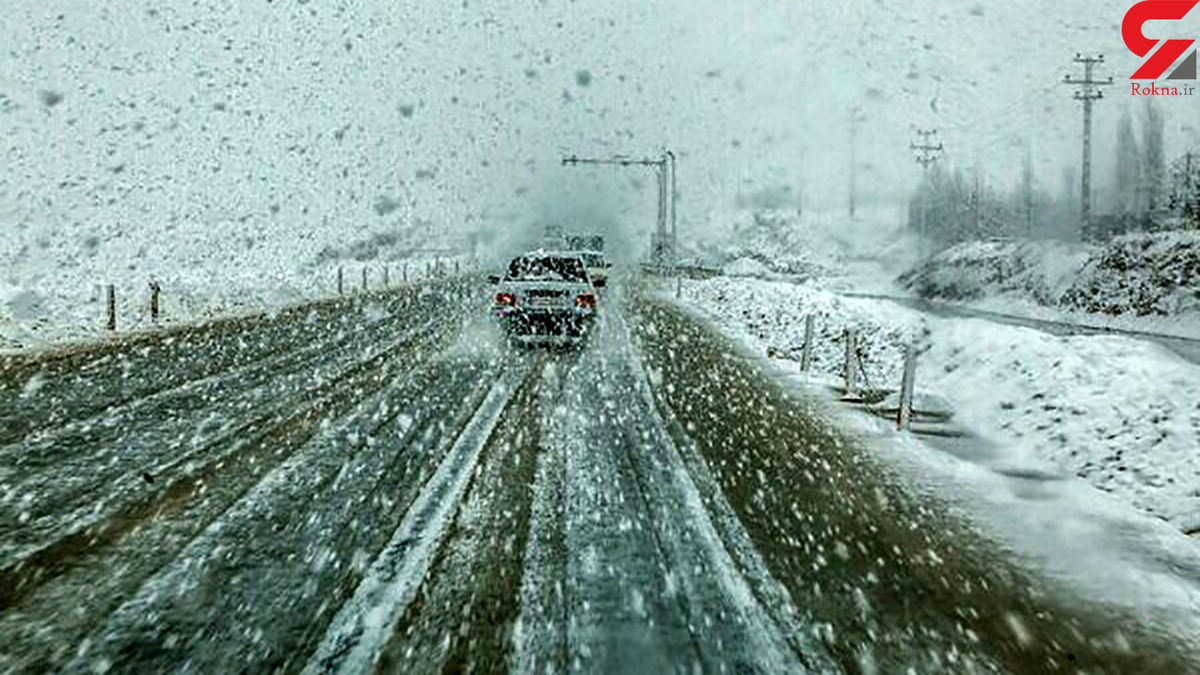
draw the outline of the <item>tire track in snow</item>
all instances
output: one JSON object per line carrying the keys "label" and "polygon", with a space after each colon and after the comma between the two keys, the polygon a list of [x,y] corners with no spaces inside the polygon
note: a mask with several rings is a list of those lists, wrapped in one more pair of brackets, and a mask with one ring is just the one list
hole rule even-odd
{"label": "tire track in snow", "polygon": [[[268,386],[285,374],[295,372],[323,361],[330,361],[353,352],[399,321],[389,307],[384,318],[371,319],[354,326],[354,330],[331,337],[316,335],[313,340],[288,349],[286,343],[281,350],[267,352],[259,358],[231,364],[229,368],[211,373],[201,372],[198,377],[185,377],[167,386],[98,410],[87,410],[60,425],[32,430],[24,437],[0,446],[0,463],[19,461],[22,475],[27,476],[39,470],[59,470],[64,450],[78,446],[93,447],[129,435],[123,422],[145,421],[152,429],[161,434],[163,423],[176,421],[159,417],[141,421],[137,416],[155,412],[151,407],[163,407],[176,402],[187,404],[195,400],[207,400],[232,388],[240,394],[247,394]],[[91,461],[90,457],[82,457],[76,452],[71,452],[68,459]],[[273,341],[272,336],[258,338],[263,341]],[[308,325],[309,319],[298,322]]]}
{"label": "tire track in snow", "polygon": [[[562,429],[551,437],[566,457],[566,575],[567,650],[570,668],[601,672],[686,672],[690,670],[775,673],[805,671],[801,661],[770,613],[763,608],[718,534],[684,463],[651,402],[619,308],[610,305],[607,319],[579,364],[567,377],[559,408],[552,413]],[[539,651],[538,640],[554,638],[552,623],[535,615],[522,619],[522,635],[514,662],[519,672],[529,672],[547,657]]]}
{"label": "tire track in snow", "polygon": [[[412,288],[389,293],[324,300],[282,310],[278,315],[265,314],[218,320],[166,330],[160,333],[123,335],[110,342],[73,347],[61,352],[19,354],[0,358],[0,444],[7,444],[41,428],[70,419],[99,415],[155,393],[169,390],[187,381],[225,372],[232,368],[286,352],[290,344],[320,339],[328,331],[328,320],[362,313],[378,303],[392,308],[425,298],[425,288]],[[310,324],[308,318],[316,316],[318,320]]]}
{"label": "tire track in snow", "polygon": [[[653,385],[662,377],[646,372],[640,349],[633,361],[639,395],[654,415],[659,426],[669,434],[681,465],[686,467],[688,485],[683,488],[692,511],[706,513],[715,539],[709,540],[724,549],[724,555],[718,550],[713,550],[716,557],[729,559],[725,569],[738,569],[746,589],[751,592],[765,614],[758,617],[760,622],[768,618],[779,629],[773,639],[786,641],[805,667],[814,672],[836,672],[837,667],[812,636],[817,623],[812,617],[800,611],[785,586],[775,579],[702,456],[670,409],[655,404]],[[747,606],[747,612],[758,614],[759,608]],[[735,587],[743,585],[735,579],[728,582]],[[685,479],[684,474],[676,474],[681,481]],[[744,590],[739,588],[737,592],[741,596]]]}
{"label": "tire track in snow", "polygon": [[[42,583],[69,570],[73,560],[118,541],[150,518],[161,518],[182,507],[210,482],[243,454],[262,455],[260,460],[268,465],[279,460],[267,445],[271,440],[280,441],[302,434],[304,427],[336,405],[337,400],[362,389],[364,381],[375,377],[373,368],[414,345],[419,336],[406,335],[371,354],[366,360],[343,364],[337,374],[314,392],[300,391],[260,412],[197,449],[149,466],[136,467],[109,481],[106,495],[80,507],[68,517],[58,516],[64,523],[9,556],[0,574],[0,606],[11,606]],[[148,490],[142,477],[144,471],[160,476],[159,482]]]}
{"label": "tire track in snow", "polygon": [[[795,626],[778,623],[777,614],[768,610],[757,596],[745,570],[728,550],[734,544],[721,535],[727,533],[748,544],[748,537],[736,537],[738,530],[718,529],[690,469],[654,403],[639,355],[632,347],[630,332],[623,315],[614,316],[620,363],[627,370],[629,395],[638,413],[627,425],[632,459],[642,492],[661,509],[660,528],[667,534],[662,539],[667,557],[671,560],[690,603],[692,624],[708,666],[720,672],[798,673],[812,671],[812,664],[804,663],[788,635]],[[766,575],[758,577],[759,586],[779,586]]]}
{"label": "tire track in snow", "polygon": [[539,393],[539,408],[542,412],[541,429],[542,450],[539,456],[532,489],[532,501],[520,594],[520,610],[514,631],[509,671],[515,673],[565,672],[567,668],[566,559],[565,505],[567,431],[558,415],[544,413],[554,409],[563,396],[557,363],[551,363],[543,370],[543,387]]}
{"label": "tire track in snow", "polygon": [[351,599],[342,606],[303,672],[312,675],[332,673],[361,673],[373,669],[392,636],[397,623],[416,594],[446,534],[482,452],[514,393],[532,370],[533,362],[526,360],[502,375],[495,383],[473,417],[459,435],[446,458],[422,491],[387,545],[373,563]]}
{"label": "tire track in snow", "polygon": [[[146,672],[172,671],[182,663],[202,672],[230,672],[242,668],[267,671],[283,668],[294,653],[316,646],[307,629],[314,624],[323,626],[341,601],[340,586],[366,566],[361,549],[377,552],[400,519],[399,512],[385,529],[375,526],[375,514],[354,515],[354,505],[369,504],[380,482],[389,483],[396,510],[404,510],[451,445],[439,439],[436,427],[467,400],[472,411],[488,390],[486,377],[471,377],[473,370],[454,371],[449,364],[431,363],[412,374],[396,377],[382,390],[359,402],[351,413],[328,424],[316,420],[317,432],[243,495],[225,495],[219,484],[195,507],[203,513],[204,529],[188,533],[169,563],[146,561],[139,567],[156,569],[81,642],[86,646],[70,668],[84,670],[83,656],[97,663],[120,662],[124,668]],[[187,525],[187,513],[135,534],[144,540],[130,558],[144,557],[162,545],[155,537]],[[406,407],[434,387],[444,393],[415,411]],[[236,498],[227,508],[211,508],[210,502],[222,503]],[[389,509],[386,501],[367,508]]]}
{"label": "tire track in snow", "polygon": [[[344,355],[353,359],[321,364],[323,383],[300,395],[308,381],[296,382],[291,374],[281,373],[268,382],[243,391],[223,392],[220,400],[207,409],[210,415],[226,421],[206,438],[200,434],[187,439],[187,435],[196,431],[194,425],[185,420],[183,424],[172,418],[148,421],[146,427],[120,437],[120,455],[107,461],[84,454],[61,463],[51,475],[35,475],[11,487],[15,492],[38,494],[37,515],[18,527],[19,517],[9,508],[0,508],[0,532],[6,544],[0,548],[2,570],[39,556],[45,557],[42,551],[77,533],[92,531],[88,538],[97,538],[94,532],[133,501],[161,491],[148,486],[145,475],[166,486],[188,465],[201,472],[205,464],[221,460],[237,439],[282,420],[316,394],[335,389],[366,365],[375,364],[397,352],[418,347],[429,334],[439,332],[446,322],[432,321],[379,347],[368,346]],[[96,452],[112,452],[114,447],[101,443]],[[97,486],[103,486],[104,495],[96,499]],[[253,405],[265,398],[268,403],[262,406]]]}

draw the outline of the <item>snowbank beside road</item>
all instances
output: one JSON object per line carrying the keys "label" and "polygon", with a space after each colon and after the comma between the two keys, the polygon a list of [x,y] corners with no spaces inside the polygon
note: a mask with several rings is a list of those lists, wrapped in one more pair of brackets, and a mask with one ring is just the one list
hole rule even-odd
{"label": "snowbank beside road", "polygon": [[1117,315],[1156,316],[1200,315],[1200,231],[1178,231],[1152,234],[1129,235],[1115,239],[1089,259],[1072,286],[1061,297],[1061,305],[1090,312]]}
{"label": "snowbank beside road", "polygon": [[902,274],[898,281],[905,288],[925,298],[959,301],[975,301],[994,296],[1007,296],[1053,306],[1074,280],[1075,276],[1085,263],[1089,252],[1086,248],[1049,242],[973,241],[963,243],[948,249]]}
{"label": "snowbank beside road", "polygon": [[[900,288],[924,298],[962,302],[996,312],[1131,330],[1145,330],[1189,336],[1200,336],[1200,231],[1170,231],[1119,237],[1102,246],[1068,245],[1054,242],[970,241],[946,250],[898,276]],[[871,292],[873,288],[850,289]]]}
{"label": "snowbank beside road", "polygon": [[1033,458],[1088,481],[1093,486],[1185,530],[1200,528],[1200,368],[1149,342],[1121,337],[1097,336],[1056,337],[1035,330],[970,319],[932,318],[885,301],[843,298],[813,286],[753,280],[720,278],[684,283],[684,302],[703,309],[726,332],[744,340],[755,350],[772,357],[799,361],[806,315],[815,314],[817,321],[813,368],[816,376],[833,378],[840,376],[843,328],[853,326],[860,332],[866,377],[876,387],[895,387],[899,381],[902,344],[920,333],[931,346],[919,362],[918,387],[943,396],[956,407],[958,421],[1005,449],[1001,463],[1026,462]]}

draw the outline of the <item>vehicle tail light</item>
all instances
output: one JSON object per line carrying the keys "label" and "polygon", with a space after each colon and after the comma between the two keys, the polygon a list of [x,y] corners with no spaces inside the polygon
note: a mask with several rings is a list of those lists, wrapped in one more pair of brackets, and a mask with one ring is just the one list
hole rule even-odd
{"label": "vehicle tail light", "polygon": [[495,299],[496,305],[515,306],[516,302],[516,298],[514,294],[510,293],[496,293]]}
{"label": "vehicle tail light", "polygon": [[576,297],[576,306],[580,308],[586,308],[590,309],[595,307],[596,303],[595,295],[591,294],[581,294]]}

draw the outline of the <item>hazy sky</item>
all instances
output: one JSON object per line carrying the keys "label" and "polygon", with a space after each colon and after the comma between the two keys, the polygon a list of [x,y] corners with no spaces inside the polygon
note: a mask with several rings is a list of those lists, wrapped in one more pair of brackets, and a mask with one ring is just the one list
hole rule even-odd
{"label": "hazy sky", "polygon": [[[278,252],[307,254],[347,233],[393,226],[404,210],[379,217],[373,207],[380,197],[416,202],[416,213],[454,230],[561,214],[565,202],[596,216],[629,220],[634,231],[652,220],[653,188],[649,172],[565,170],[556,164],[563,153],[655,155],[667,146],[679,153],[680,219],[692,225],[729,208],[737,192],[783,182],[802,192],[806,208],[840,208],[846,200],[850,111],[857,106],[865,119],[858,144],[863,200],[897,201],[919,173],[907,146],[916,127],[941,128],[948,163],[981,169],[997,183],[1012,185],[1027,143],[1037,163],[1040,181],[1057,193],[1063,165],[1078,163],[1081,116],[1071,88],[1060,83],[1076,51],[1103,52],[1116,82],[1096,110],[1098,188],[1108,176],[1116,122],[1123,107],[1141,108],[1128,94],[1128,77],[1140,63],[1122,44],[1119,25],[1131,2],[1120,0],[948,2],[811,2],[771,0],[611,0],[336,2],[210,0],[152,5],[139,1],[7,0],[0,10],[0,126],[7,168],[0,178],[0,235],[18,243],[42,236],[69,248],[82,235],[140,234],[197,248],[218,247],[223,232],[252,230]],[[1172,148],[1195,139],[1196,96],[1164,101]],[[1200,36],[1200,11],[1170,32]]]}

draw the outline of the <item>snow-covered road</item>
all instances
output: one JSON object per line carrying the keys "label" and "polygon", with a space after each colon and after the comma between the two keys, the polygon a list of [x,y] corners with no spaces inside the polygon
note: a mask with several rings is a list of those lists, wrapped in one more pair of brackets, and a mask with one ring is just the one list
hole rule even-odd
{"label": "snow-covered road", "polygon": [[9,360],[0,372],[0,416],[18,423],[4,426],[0,496],[0,672],[530,672],[1053,672],[1072,662],[1091,672],[1177,672],[1196,665],[1178,640],[1116,607],[1095,604],[1029,569],[938,502],[910,487],[797,397],[773,384],[735,346],[702,324],[631,289],[611,288],[603,317],[584,350],[514,351],[483,318],[477,291],[451,283],[333,303],[258,324],[56,360]]}

